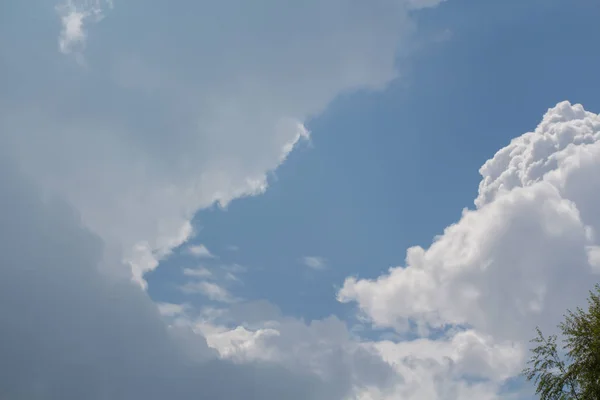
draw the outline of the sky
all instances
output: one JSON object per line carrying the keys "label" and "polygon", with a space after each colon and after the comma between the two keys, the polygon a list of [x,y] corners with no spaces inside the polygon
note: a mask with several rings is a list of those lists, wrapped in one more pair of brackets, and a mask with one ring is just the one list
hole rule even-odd
{"label": "sky", "polygon": [[584,304],[588,288],[600,280],[600,220],[594,208],[600,199],[600,109],[597,42],[600,4],[593,0],[392,0],[220,1],[31,0],[2,2],[0,12],[0,397],[20,399],[246,399],[369,400],[534,399],[532,387],[520,378],[536,326],[552,333],[566,309]]}

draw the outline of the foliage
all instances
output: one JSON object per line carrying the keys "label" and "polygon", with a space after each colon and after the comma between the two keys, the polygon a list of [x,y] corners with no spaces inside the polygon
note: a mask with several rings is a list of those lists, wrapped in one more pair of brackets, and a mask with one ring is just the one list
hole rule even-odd
{"label": "foliage", "polygon": [[529,366],[523,372],[527,379],[536,383],[536,392],[542,400],[600,400],[600,285],[596,285],[595,291],[590,292],[587,311],[578,307],[575,311],[567,311],[564,322],[558,324],[563,336],[561,349],[558,348],[556,335],[545,337],[539,328],[537,328],[537,337],[531,341],[537,345],[532,350],[532,356],[529,362]]}

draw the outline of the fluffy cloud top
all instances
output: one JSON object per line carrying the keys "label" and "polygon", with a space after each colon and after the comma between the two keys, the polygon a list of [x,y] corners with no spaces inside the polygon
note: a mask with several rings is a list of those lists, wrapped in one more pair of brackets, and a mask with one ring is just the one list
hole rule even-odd
{"label": "fluffy cloud top", "polygon": [[[415,330],[429,335],[452,327],[457,333],[449,333],[454,349],[460,347],[456,342],[474,341],[479,343],[462,356],[468,360],[467,374],[486,371],[478,362],[488,359],[489,374],[495,380],[517,373],[527,339],[533,336],[533,330],[536,325],[549,332],[559,322],[564,311],[584,302],[588,290],[598,278],[597,250],[600,219],[595,209],[600,199],[600,116],[585,111],[582,106],[563,102],[548,111],[536,129],[512,140],[480,169],[482,177],[475,210],[465,210],[459,222],[446,228],[428,249],[413,247],[408,250],[405,266],[390,269],[388,273],[373,280],[348,277],[337,297],[344,302],[356,302],[360,309],[376,326],[393,328],[400,332]],[[506,345],[515,350],[496,351]],[[406,344],[386,346],[405,348]]]}

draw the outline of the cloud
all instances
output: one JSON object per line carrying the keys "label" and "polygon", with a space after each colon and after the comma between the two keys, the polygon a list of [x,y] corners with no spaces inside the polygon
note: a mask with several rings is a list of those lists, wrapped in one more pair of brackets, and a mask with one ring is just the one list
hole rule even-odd
{"label": "cloud", "polygon": [[[232,325],[217,324],[219,337],[185,322],[193,307],[168,303],[154,304],[145,290],[144,276],[192,236],[192,219],[197,211],[217,203],[224,207],[232,200],[262,193],[268,186],[267,176],[284,161],[297,142],[310,136],[302,122],[319,113],[342,92],[380,89],[396,77],[395,53],[410,28],[407,1],[339,2],[335,0],[303,2],[300,8],[273,1],[184,2],[178,5],[137,0],[119,2],[96,31],[98,40],[87,42],[89,23],[97,22],[111,5],[104,1],[68,1],[57,8],[62,26],[59,41],[61,53],[85,53],[89,69],[68,69],[58,54],[46,52],[46,29],[32,30],[30,36],[18,34],[31,9],[39,20],[53,21],[44,1],[33,0],[25,7],[10,8],[9,17],[13,22],[2,31],[22,41],[23,46],[1,47],[0,57],[11,61],[0,80],[3,90],[0,96],[0,183],[4,191],[0,199],[0,353],[0,397],[40,399],[191,399],[344,399],[368,388],[385,394],[388,385],[402,380],[378,354],[376,346],[355,340],[336,317],[311,323],[278,317],[246,324],[248,316],[233,319]],[[222,287],[200,282],[201,289],[215,300],[230,298]],[[231,357],[239,343],[248,343],[245,357]],[[24,49],[35,55],[36,63],[22,62]]]}
{"label": "cloud", "polygon": [[[191,220],[197,211],[217,203],[225,207],[231,200],[264,192],[269,173],[278,167],[297,143],[310,135],[302,123],[320,112],[341,93],[356,90],[379,90],[396,77],[395,59],[398,47],[409,35],[411,26],[407,1],[346,2],[311,0],[298,9],[284,2],[265,0],[255,4],[237,0],[210,3],[187,1],[175,8],[160,2],[133,1],[116,2],[108,17],[97,28],[97,45],[85,47],[89,68],[65,72],[62,64],[45,51],[41,34],[24,37],[12,31],[19,23],[7,27],[7,35],[16,35],[40,56],[37,62],[15,67],[11,81],[27,81],[26,86],[4,85],[0,118],[3,135],[0,145],[8,147],[25,173],[48,194],[63,197],[80,213],[83,223],[107,243],[107,250],[123,257],[131,267],[134,279],[144,287],[144,274],[154,269],[173,249],[185,243],[192,233]],[[64,49],[73,49],[85,42],[86,20],[94,21],[110,7],[106,1],[73,1],[62,3]],[[10,47],[3,50],[2,58],[20,60]],[[19,7],[10,17],[17,22],[26,18]],[[44,6],[42,0],[35,0],[29,9]]]}
{"label": "cloud", "polygon": [[371,344],[364,344],[354,339],[350,334],[344,322],[335,317],[331,317],[306,323],[294,318],[284,317],[276,307],[266,302],[255,302],[235,305],[229,309],[216,314],[216,318],[199,316],[187,321],[195,331],[201,332],[209,344],[224,358],[238,362],[260,361],[277,363],[301,375],[310,371],[329,381],[333,378],[346,380],[348,384],[353,382],[354,390],[366,387],[378,387],[385,392],[391,384],[401,381],[399,377],[389,365],[380,358],[377,348]]}
{"label": "cloud", "polygon": [[[478,344],[465,356],[472,364],[464,374],[487,371],[476,363],[489,360],[487,378],[496,384],[519,370],[518,361],[524,358],[527,340],[533,336],[536,325],[551,333],[565,310],[584,303],[587,291],[599,278],[596,260],[600,229],[600,218],[595,209],[600,199],[600,116],[583,110],[583,106],[562,102],[547,112],[535,130],[513,139],[509,145],[496,153],[480,170],[482,176],[475,210],[465,210],[457,223],[447,227],[428,249],[418,247],[408,248],[405,266],[392,268],[385,274],[375,279],[348,278],[337,295],[341,302],[355,302],[363,315],[377,327],[391,327],[400,333],[415,332],[431,337],[450,328],[452,343],[468,334]],[[412,346],[408,344],[387,344],[388,348]],[[511,352],[497,351],[504,346],[509,346]],[[410,347],[415,354],[422,355],[422,351]],[[427,346],[440,344],[432,341]]]}
{"label": "cloud", "polygon": [[75,52],[80,53],[85,49],[87,35],[85,28],[85,24],[89,22],[98,22],[104,18],[105,10],[113,7],[112,0],[67,0],[56,8],[60,18],[62,27],[59,38],[59,48],[62,53],[69,54]]}
{"label": "cloud", "polygon": [[178,316],[185,315],[186,311],[190,309],[190,306],[186,304],[161,303],[160,303],[156,303],[160,314],[167,317],[173,317]]}
{"label": "cloud", "polygon": [[183,274],[187,276],[202,278],[207,278],[213,276],[212,272],[207,269],[203,267],[199,267],[197,268],[186,268],[183,270]]}
{"label": "cloud", "polygon": [[437,6],[439,4],[445,0],[408,0],[408,6],[413,9],[419,9],[433,7]]}
{"label": "cloud", "polygon": [[510,393],[502,395],[498,394],[507,379],[514,375],[521,367],[523,360],[523,349],[510,342],[496,342],[491,337],[483,335],[472,330],[467,330],[436,340],[422,339],[400,342],[384,341],[373,343],[380,353],[395,369],[403,378],[386,397],[376,388],[367,389],[363,394],[365,398],[386,399],[395,399],[399,398],[420,400],[437,399],[504,399],[512,398]]}
{"label": "cloud", "polygon": [[201,258],[215,258],[215,257],[205,246],[201,244],[202,245],[192,245],[188,247],[188,252],[196,257]]}
{"label": "cloud", "polygon": [[[283,316],[269,304],[237,304],[199,317],[187,306],[159,304],[158,310],[143,291],[109,269],[99,267],[107,262],[102,239],[88,230],[73,208],[59,200],[49,200],[17,170],[9,155],[3,152],[0,182],[6,194],[0,198],[0,311],[4,319],[0,340],[1,352],[0,397],[49,399],[70,397],[99,399],[109,394],[111,398],[186,399],[201,395],[217,399],[253,398],[342,399],[496,399],[507,378],[517,373],[525,355],[518,329],[504,316],[503,306],[519,310],[521,291],[529,288],[520,281],[548,283],[560,279],[569,293],[553,290],[541,305],[552,304],[554,314],[562,314],[566,305],[558,303],[569,296],[585,296],[585,291],[570,285],[570,276],[592,266],[565,269],[559,260],[548,270],[546,264],[533,281],[520,276],[506,283],[492,265],[484,263],[467,275],[473,288],[484,287],[487,291],[477,304],[489,317],[462,306],[460,295],[468,295],[474,291],[453,292],[457,304],[433,303],[439,316],[432,316],[426,306],[437,300],[428,289],[424,277],[419,283],[423,298],[413,297],[410,320],[423,323],[431,330],[444,323],[468,323],[470,328],[457,327],[440,336],[399,342],[368,342],[356,340],[341,321],[334,317],[307,323]],[[548,113],[536,131],[513,141],[510,151],[500,151],[483,171],[489,178],[484,188],[496,185],[499,178],[514,183],[503,195],[482,190],[484,201],[435,242],[440,242],[460,224],[476,231],[471,235],[459,230],[450,237],[459,242],[447,243],[436,255],[459,271],[445,271],[437,281],[444,283],[437,291],[442,295],[459,282],[462,262],[488,250],[525,226],[528,242],[553,240],[544,246],[519,246],[511,259],[519,264],[506,272],[512,274],[532,264],[541,249],[554,251],[547,259],[573,247],[585,263],[595,244],[595,225],[586,224],[596,216],[593,212],[597,183],[590,174],[597,170],[598,117],[563,103]],[[511,165],[511,161],[501,159],[506,152],[517,157],[539,148],[538,140],[555,140],[554,151],[541,156],[551,168],[536,177],[513,172],[529,184],[514,184],[515,178],[499,172],[498,165]],[[405,304],[394,297],[376,305],[403,316]],[[535,311],[524,317],[514,313],[515,323],[532,326],[536,321]],[[429,250],[409,254],[410,268],[419,260],[436,260],[426,256]],[[509,249],[525,240],[522,234],[493,255],[510,253]],[[405,328],[397,314],[390,324],[403,333]],[[493,317],[511,325],[505,331],[492,324]],[[517,164],[524,169],[539,162],[533,159]],[[529,206],[513,216],[506,208]],[[393,292],[386,286],[376,292],[383,297]],[[158,313],[175,321],[167,327]],[[474,279],[472,275],[487,275],[492,269],[493,277]],[[501,304],[493,305],[487,297],[498,298]],[[366,308],[373,321],[379,315]],[[557,246],[567,237],[566,248]],[[570,134],[570,143],[559,140]],[[570,198],[563,204],[559,195]]]}
{"label": "cloud", "polygon": [[312,269],[317,270],[321,270],[327,267],[327,263],[325,259],[321,257],[311,256],[306,256],[302,258],[302,263],[306,266]]}
{"label": "cloud", "polygon": [[224,286],[234,283],[242,283],[241,279],[236,275],[246,271],[245,267],[235,264],[231,265],[221,265],[210,270],[201,266],[194,268],[183,268],[183,275],[195,279],[184,284],[180,288],[185,294],[194,294],[199,293],[214,301],[218,301],[228,303],[236,302],[240,300],[234,297]]}
{"label": "cloud", "polygon": [[211,310],[194,318],[188,318],[185,323],[204,336],[211,347],[218,351],[222,357],[239,362],[258,360],[279,363],[299,373],[303,371],[317,371],[324,379],[338,372],[351,381],[357,382],[347,399],[375,400],[400,398],[414,400],[445,399],[497,399],[496,393],[502,388],[506,379],[512,376],[521,366],[523,353],[522,348],[509,341],[499,342],[490,337],[471,330],[456,332],[434,340],[425,338],[401,342],[357,340],[348,330],[345,324],[335,317],[305,323],[296,319],[282,316],[277,308],[266,302],[239,303],[228,309]]}
{"label": "cloud", "polygon": [[197,293],[201,294],[205,296],[209,299],[214,301],[226,303],[232,303],[238,301],[228,290],[221,286],[213,282],[201,281],[196,282],[189,282],[183,285],[181,288],[182,291],[187,294],[193,294]]}
{"label": "cloud", "polygon": [[[269,361],[262,358],[232,359],[220,356],[218,341],[211,342],[215,349],[208,346],[205,338],[187,325],[179,323],[166,325],[159,312],[168,318],[181,319],[194,312],[188,305],[154,304],[140,287],[121,276],[116,276],[101,268],[104,253],[102,240],[84,227],[73,208],[59,200],[48,200],[7,160],[9,156],[0,158],[0,184],[4,188],[0,200],[0,308],[2,324],[0,330],[0,397],[48,400],[69,398],[102,399],[190,399],[200,397],[215,399],[342,399],[351,391],[355,383],[369,378],[362,375],[351,381],[345,374],[358,361],[364,369],[368,365],[385,372],[388,365],[372,353],[359,359],[344,351],[322,354],[321,348],[298,345],[306,361],[295,366],[280,357]],[[317,346],[323,333],[343,334],[341,322],[320,329],[319,323],[307,327],[300,320],[286,330],[276,327],[286,339],[276,351],[285,355],[285,348],[301,339]],[[319,367],[329,372],[327,376],[319,375]],[[271,348],[257,337],[257,345]],[[316,357],[316,364],[306,364],[311,357]]]}

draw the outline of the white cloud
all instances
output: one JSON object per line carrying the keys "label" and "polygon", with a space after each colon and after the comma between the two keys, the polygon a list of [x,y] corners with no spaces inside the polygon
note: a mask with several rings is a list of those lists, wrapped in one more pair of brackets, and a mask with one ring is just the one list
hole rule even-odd
{"label": "white cloud", "polygon": [[311,256],[306,256],[302,258],[302,263],[306,266],[312,269],[317,270],[321,270],[327,267],[327,263],[325,259],[321,257]]}
{"label": "white cloud", "polygon": [[590,265],[594,268],[595,272],[600,273],[600,247],[598,246],[590,246],[587,248],[588,256],[588,261]]}
{"label": "white cloud", "polygon": [[508,399],[508,395],[500,396],[496,395],[506,379],[511,377],[520,370],[523,360],[523,350],[509,342],[497,343],[490,337],[483,336],[475,331],[467,330],[438,340],[420,339],[396,343],[389,341],[373,343],[383,357],[389,362],[403,379],[394,389],[391,394],[383,395],[375,388],[368,389],[363,393],[366,399],[395,399],[399,398],[415,400],[444,399]]}
{"label": "white cloud", "polygon": [[184,315],[190,308],[190,306],[186,304],[161,303],[157,304],[160,314],[166,317],[174,317]]}
{"label": "white cloud", "polygon": [[[201,278],[232,283],[230,282],[242,283],[242,281],[237,275],[246,272],[246,268],[237,264],[228,265],[222,265],[216,266],[210,270],[205,267],[201,266],[194,268],[183,268],[183,275],[194,278]],[[192,292],[188,289],[195,286],[192,282],[191,286],[187,285],[184,287],[188,288],[187,292]]]}
{"label": "white cloud", "polygon": [[226,303],[233,303],[239,300],[234,297],[228,290],[221,286],[213,282],[201,281],[195,282],[189,282],[183,285],[181,288],[182,291],[187,294],[193,294],[197,293],[201,294],[214,301]]}
{"label": "white cloud", "polygon": [[188,247],[188,252],[193,255],[199,258],[215,258],[215,257],[205,246],[201,244],[202,245],[192,245]]}
{"label": "white cloud", "polygon": [[183,274],[187,276],[202,278],[207,278],[212,276],[213,275],[211,271],[206,268],[202,267],[197,267],[199,268],[186,268],[183,270]]}
{"label": "white cloud", "polygon": [[[326,380],[339,373],[355,382],[352,392],[345,398],[364,400],[390,400],[399,398],[413,400],[448,399],[499,399],[496,395],[506,378],[513,376],[521,366],[523,353],[521,348],[510,342],[497,342],[491,337],[469,330],[435,340],[421,339],[397,343],[389,341],[374,342],[358,341],[348,330],[345,324],[334,317],[307,323],[282,316],[265,303],[237,305],[228,310],[212,311],[207,316],[188,321],[196,332],[201,332],[206,338],[208,345],[218,351],[221,356],[236,362],[265,361],[277,363],[297,372],[306,371],[315,371]],[[387,365],[378,361],[379,357],[386,361]]]}
{"label": "white cloud", "polygon": [[[407,251],[406,266],[393,268],[375,280],[348,278],[337,295],[341,302],[356,302],[363,314],[377,326],[392,327],[400,333],[416,329],[422,333],[454,326],[459,330],[452,335],[453,349],[457,348],[455,341],[467,334],[477,343],[464,357],[469,361],[468,373],[485,372],[495,385],[518,370],[528,339],[532,337],[536,325],[548,332],[553,331],[566,309],[585,303],[586,292],[599,277],[594,267],[600,222],[596,209],[600,196],[600,116],[584,111],[582,106],[564,102],[549,110],[535,130],[514,139],[481,168],[482,179],[475,210],[465,210],[459,222],[446,228],[428,249],[413,247]],[[388,344],[388,353],[396,346],[407,347],[418,356],[425,354],[409,342],[396,345]],[[436,397],[432,394],[421,398],[462,398],[453,396]],[[434,341],[427,345],[439,346],[440,342]],[[493,396],[495,392],[491,387],[488,395]],[[471,329],[463,333],[463,326]],[[509,345],[509,353],[502,349]]]}
{"label": "white cloud", "polygon": [[85,24],[89,22],[97,22],[104,18],[105,10],[113,7],[112,0],[68,0],[56,7],[61,20],[62,27],[59,38],[59,48],[62,53],[67,54],[74,52],[81,52],[85,48],[87,33],[86,35]]}
{"label": "white cloud", "polygon": [[79,43],[83,43],[85,39],[85,35],[83,31],[83,25],[84,13],[71,10],[60,18],[63,25],[63,30],[59,39],[60,50],[64,53],[69,53],[74,44]]}
{"label": "white cloud", "polygon": [[[221,356],[236,362],[262,361],[276,363],[297,373],[317,373],[322,379],[330,380],[337,376],[342,376],[358,388],[374,386],[386,392],[388,387],[400,379],[391,367],[378,356],[378,350],[375,345],[359,343],[351,336],[345,324],[335,317],[331,317],[306,323],[297,319],[284,317],[267,302],[239,304],[228,311],[218,313],[217,319],[203,318],[189,321],[194,330],[203,334],[211,347],[218,351]],[[221,321],[232,323],[236,326],[231,327]]]}

